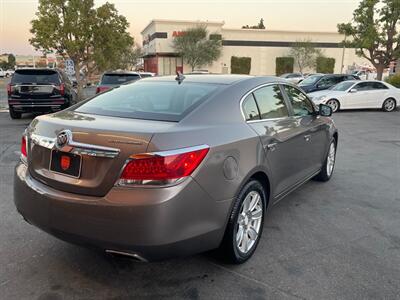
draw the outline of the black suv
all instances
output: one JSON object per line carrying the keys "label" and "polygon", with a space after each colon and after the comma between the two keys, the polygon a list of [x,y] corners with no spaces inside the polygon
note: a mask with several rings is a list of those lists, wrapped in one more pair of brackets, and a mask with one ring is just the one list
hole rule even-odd
{"label": "black suv", "polygon": [[309,93],[317,91],[329,89],[331,87],[343,81],[350,80],[361,80],[358,76],[353,75],[337,74],[320,74],[314,75],[308,77],[301,82],[299,86],[304,92]]}
{"label": "black suv", "polygon": [[10,83],[7,87],[8,97],[9,112],[12,119],[20,119],[22,113],[35,112],[51,112],[65,109],[77,101],[77,95],[70,81],[65,73],[58,69],[17,69],[13,75]]}

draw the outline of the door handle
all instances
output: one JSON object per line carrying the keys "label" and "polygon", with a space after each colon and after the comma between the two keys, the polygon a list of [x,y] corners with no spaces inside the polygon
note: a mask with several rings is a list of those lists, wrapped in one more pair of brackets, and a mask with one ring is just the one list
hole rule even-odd
{"label": "door handle", "polygon": [[309,142],[311,139],[311,135],[305,135],[304,138],[306,142]]}
{"label": "door handle", "polygon": [[274,151],[276,148],[277,143],[275,142],[276,143],[271,143],[265,146],[266,149],[272,151]]}

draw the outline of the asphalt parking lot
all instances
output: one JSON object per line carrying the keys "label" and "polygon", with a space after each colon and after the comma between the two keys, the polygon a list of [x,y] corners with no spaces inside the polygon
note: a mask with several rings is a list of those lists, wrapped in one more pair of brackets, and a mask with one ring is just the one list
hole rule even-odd
{"label": "asphalt parking lot", "polygon": [[336,113],[334,118],[339,130],[339,146],[334,177],[327,183],[309,182],[275,206],[267,215],[263,236],[257,251],[251,260],[240,266],[223,265],[210,254],[201,254],[196,256],[154,263],[140,263],[128,259],[109,256],[62,242],[26,223],[16,211],[13,202],[13,169],[18,159],[20,136],[33,117],[27,116],[20,120],[11,120],[6,112],[0,113],[0,299],[157,299],[161,298],[180,299],[400,299],[400,111],[385,113],[378,111],[352,111]]}

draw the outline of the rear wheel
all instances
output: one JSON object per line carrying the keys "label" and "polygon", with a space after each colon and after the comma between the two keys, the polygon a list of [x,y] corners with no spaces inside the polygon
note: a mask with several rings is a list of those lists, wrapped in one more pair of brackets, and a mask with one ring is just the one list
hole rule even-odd
{"label": "rear wheel", "polygon": [[340,108],[340,104],[338,100],[334,99],[331,99],[327,101],[326,104],[332,108],[332,112],[334,113],[338,111]]}
{"label": "rear wheel", "polygon": [[13,108],[11,107],[10,106],[9,111],[10,117],[13,119],[20,119],[22,115],[20,112],[15,112]]}
{"label": "rear wheel", "polygon": [[317,176],[316,174],[315,180],[322,181],[324,182],[329,180],[332,176],[334,169],[336,157],[336,144],[335,140],[333,140],[330,145],[326,159],[320,172]]}
{"label": "rear wheel", "polygon": [[392,98],[390,98],[385,100],[382,106],[383,111],[388,112],[394,111],[396,107],[396,101]]}
{"label": "rear wheel", "polygon": [[235,201],[231,215],[229,219],[224,238],[220,248],[220,253],[228,262],[238,264],[245,262],[253,255],[260,240],[263,228],[265,210],[266,208],[266,192],[260,182],[256,180],[251,180],[244,186]]}

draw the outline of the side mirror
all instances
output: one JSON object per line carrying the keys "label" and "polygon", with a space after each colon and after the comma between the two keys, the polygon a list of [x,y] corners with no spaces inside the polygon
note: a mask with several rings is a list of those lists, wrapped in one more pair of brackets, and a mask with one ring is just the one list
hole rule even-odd
{"label": "side mirror", "polygon": [[332,114],[333,112],[331,107],[327,105],[323,104],[320,104],[319,107],[319,115],[324,117],[328,117],[332,116]]}
{"label": "side mirror", "polygon": [[358,90],[355,88],[353,88],[348,92],[353,93],[357,93]]}

